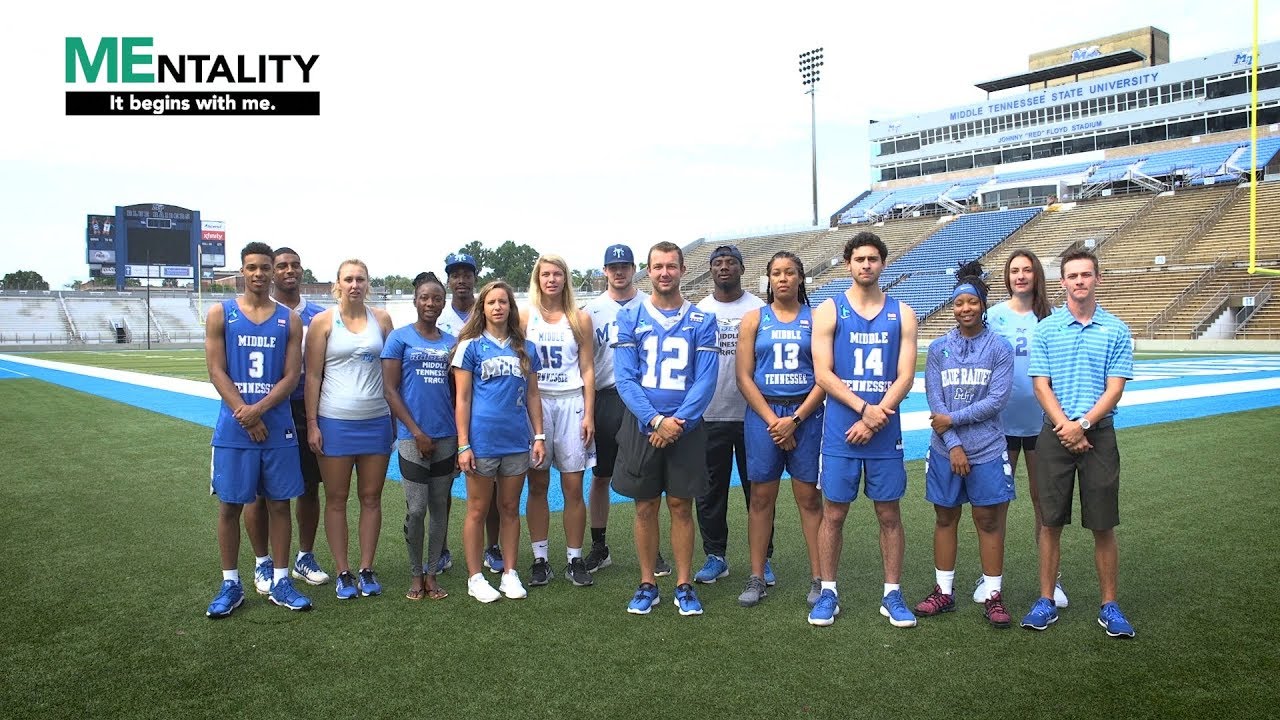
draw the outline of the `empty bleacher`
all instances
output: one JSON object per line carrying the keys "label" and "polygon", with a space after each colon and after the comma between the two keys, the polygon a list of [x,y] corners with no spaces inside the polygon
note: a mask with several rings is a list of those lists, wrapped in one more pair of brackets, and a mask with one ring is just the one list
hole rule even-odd
{"label": "empty bleacher", "polygon": [[[1248,260],[1249,228],[1249,192],[1246,188],[1241,191],[1222,217],[1199,239],[1188,246],[1178,259],[1181,263],[1194,264],[1211,263],[1223,255],[1242,261]],[[1280,261],[1280,182],[1265,182],[1258,185],[1257,193],[1258,264],[1275,264]]]}
{"label": "empty bleacher", "polygon": [[73,338],[58,296],[37,294],[25,295],[0,295],[0,314],[3,324],[0,328],[0,344],[68,343]]}
{"label": "empty bleacher", "polygon": [[1253,313],[1236,333],[1236,338],[1249,339],[1280,339],[1280,287],[1280,283],[1273,277],[1266,287],[1265,294],[1269,296],[1261,306],[1255,309]]}
{"label": "empty bleacher", "polygon": [[1205,267],[1162,268],[1142,270],[1107,269],[1104,265],[1097,291],[1098,303],[1126,323],[1135,337],[1144,337],[1146,325],[1167,307],[1170,301],[1206,272]]}
{"label": "empty bleacher", "polygon": [[[148,333],[148,323],[145,303],[138,298],[124,297],[66,297],[64,301],[81,341],[88,343],[113,343],[117,341],[117,325],[126,328],[125,342],[139,342],[144,340]],[[158,328],[151,324],[150,333],[153,340],[162,339]]]}
{"label": "empty bleacher", "polygon": [[152,297],[151,302],[152,315],[156,323],[163,331],[168,340],[174,342],[195,342],[202,341],[204,337],[204,325],[194,306],[194,298],[187,296],[177,296],[175,297]]}
{"label": "empty bleacher", "polygon": [[1154,266],[1156,256],[1168,257],[1191,228],[1235,190],[1235,185],[1227,184],[1180,190],[1175,193],[1162,195],[1156,198],[1148,210],[1121,234],[1107,242],[1099,254],[1103,267],[1111,269],[1149,267]]}

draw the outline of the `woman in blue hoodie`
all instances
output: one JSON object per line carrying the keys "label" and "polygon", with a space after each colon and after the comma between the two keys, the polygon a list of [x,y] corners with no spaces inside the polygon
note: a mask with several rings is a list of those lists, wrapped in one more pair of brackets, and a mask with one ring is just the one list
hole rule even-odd
{"label": "woman in blue hoodie", "polygon": [[1000,597],[1007,503],[1016,496],[1000,414],[1009,399],[1015,358],[1010,343],[986,327],[987,289],[980,264],[972,262],[957,271],[957,284],[951,296],[957,326],[929,346],[925,378],[933,432],[926,464],[926,498],[936,506],[934,552],[937,582],[932,593],[916,606],[917,614],[934,615],[955,610],[954,583],[958,528],[963,503],[969,503],[979,538],[980,557],[988,596],[985,602],[985,616],[994,627],[1009,628],[1010,617]]}

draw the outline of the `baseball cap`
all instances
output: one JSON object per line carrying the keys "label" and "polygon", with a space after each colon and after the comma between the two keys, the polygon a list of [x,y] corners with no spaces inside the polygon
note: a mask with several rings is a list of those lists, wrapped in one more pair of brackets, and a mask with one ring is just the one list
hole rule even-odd
{"label": "baseball cap", "polygon": [[457,266],[469,266],[473,272],[478,272],[478,266],[474,258],[470,254],[452,253],[445,258],[445,269],[446,275],[451,272]]}
{"label": "baseball cap", "polygon": [[709,260],[709,264],[714,262],[717,258],[727,256],[735,258],[741,266],[745,268],[745,264],[742,253],[735,245],[724,245],[716,248],[711,254]]}
{"label": "baseball cap", "polygon": [[608,247],[605,251],[603,265],[617,264],[624,263],[635,264],[633,252],[626,244],[615,244]]}

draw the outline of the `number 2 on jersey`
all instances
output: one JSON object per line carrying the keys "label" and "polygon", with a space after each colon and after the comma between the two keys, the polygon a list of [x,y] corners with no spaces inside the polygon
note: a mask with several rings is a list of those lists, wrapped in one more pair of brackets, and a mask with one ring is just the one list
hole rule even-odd
{"label": "number 2 on jersey", "polygon": [[682,391],[686,389],[689,346],[687,338],[674,336],[663,338],[660,352],[658,345],[658,338],[653,334],[649,334],[642,342],[642,348],[645,354],[645,372],[641,382],[641,386],[657,389]]}

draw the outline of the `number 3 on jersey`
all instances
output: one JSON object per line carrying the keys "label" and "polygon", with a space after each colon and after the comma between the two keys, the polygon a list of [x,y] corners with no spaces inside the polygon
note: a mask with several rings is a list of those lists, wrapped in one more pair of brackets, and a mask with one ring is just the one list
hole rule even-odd
{"label": "number 3 on jersey", "polygon": [[259,379],[264,376],[264,353],[260,351],[251,351],[248,356],[250,363],[248,373],[251,378]]}
{"label": "number 3 on jersey", "polygon": [[655,389],[682,391],[686,390],[689,353],[689,344],[687,338],[675,336],[663,338],[660,351],[657,335],[650,334],[642,341],[641,346],[645,355],[644,360],[645,371],[641,381],[643,387]]}

